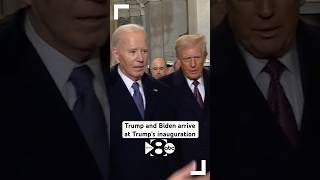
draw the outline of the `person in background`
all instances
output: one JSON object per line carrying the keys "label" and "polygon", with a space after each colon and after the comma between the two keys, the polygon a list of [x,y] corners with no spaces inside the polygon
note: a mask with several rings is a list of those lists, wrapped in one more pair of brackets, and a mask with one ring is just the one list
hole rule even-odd
{"label": "person in background", "polygon": [[177,58],[174,62],[173,66],[167,68],[166,76],[167,75],[168,75],[174,72],[179,70],[181,65],[181,63]]}
{"label": "person in background", "polygon": [[153,60],[151,64],[151,73],[153,78],[158,79],[166,75],[167,73],[166,74],[167,70],[167,67],[166,62],[164,58],[157,58],[153,59]]}

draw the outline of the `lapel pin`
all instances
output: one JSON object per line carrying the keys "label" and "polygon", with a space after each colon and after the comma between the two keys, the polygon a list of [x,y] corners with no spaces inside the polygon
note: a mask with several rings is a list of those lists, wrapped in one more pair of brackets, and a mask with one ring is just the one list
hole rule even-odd
{"label": "lapel pin", "polygon": [[153,89],[154,92],[158,92],[158,89]]}

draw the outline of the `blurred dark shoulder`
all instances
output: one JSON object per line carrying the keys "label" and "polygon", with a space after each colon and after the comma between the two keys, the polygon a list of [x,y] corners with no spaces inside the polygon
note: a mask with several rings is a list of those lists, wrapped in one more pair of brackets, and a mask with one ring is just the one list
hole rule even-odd
{"label": "blurred dark shoulder", "polygon": [[[16,51],[24,47],[24,43],[22,43],[23,39],[26,38],[24,31],[24,19],[26,11],[25,9],[21,9],[15,13],[7,16],[2,19],[1,18],[0,27],[0,55],[1,59],[6,59],[5,61],[1,61],[1,64],[13,62],[13,59],[17,60],[19,55],[20,54]],[[8,59],[12,59],[9,62]]]}

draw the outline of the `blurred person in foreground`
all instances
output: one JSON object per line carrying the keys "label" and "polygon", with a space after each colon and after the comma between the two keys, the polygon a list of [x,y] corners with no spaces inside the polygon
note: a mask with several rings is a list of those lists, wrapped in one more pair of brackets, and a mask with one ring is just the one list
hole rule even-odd
{"label": "blurred person in foreground", "polygon": [[109,157],[108,126],[110,118],[105,79],[109,70],[106,49],[108,29],[108,0],[24,0],[26,7],[7,19],[0,29],[0,55],[3,62],[1,68],[1,97],[1,103],[7,107],[1,113],[1,120],[9,124],[2,126],[6,128],[8,144],[4,144],[3,148],[7,153],[5,159],[1,158],[3,163],[9,158],[9,162],[4,166],[10,170],[4,172],[10,175],[3,179],[24,179],[43,180],[72,179],[109,180]]}
{"label": "blurred person in foreground", "polygon": [[296,0],[230,0],[225,2],[227,9],[227,18],[213,31],[213,44],[212,83],[213,89],[212,102],[213,158],[214,174],[217,179],[275,180],[304,179],[319,178],[319,167],[311,165],[319,161],[319,120],[318,106],[319,100],[319,90],[318,86],[320,67],[320,50],[319,46],[320,36],[320,30],[303,22],[299,18],[299,9],[302,1]]}

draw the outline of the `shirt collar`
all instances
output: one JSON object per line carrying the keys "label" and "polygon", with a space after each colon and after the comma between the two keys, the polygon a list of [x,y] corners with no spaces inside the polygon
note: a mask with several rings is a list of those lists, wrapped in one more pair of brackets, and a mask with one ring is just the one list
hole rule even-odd
{"label": "shirt collar", "polygon": [[[239,47],[245,59],[246,63],[253,78],[256,80],[257,78],[263,70],[263,69],[268,62],[270,60],[266,59],[263,59],[254,57],[254,56],[247,51],[246,51],[242,45],[238,44]],[[298,59],[296,48],[296,45],[295,45],[286,52],[282,57],[278,58],[281,63],[286,66],[286,68],[289,72],[294,73],[294,74],[298,72],[298,67],[299,67],[297,59]]]}
{"label": "shirt collar", "polygon": [[55,81],[59,89],[62,90],[67,83],[72,72],[74,68],[80,66],[84,65],[88,65],[96,77],[100,79],[103,77],[100,67],[100,63],[99,58],[97,53],[91,58],[87,61],[83,63],[79,64],[73,61],[69,58],[64,55],[51,46],[40,37],[35,30],[32,25],[29,16],[26,16],[25,24],[25,28],[26,34],[29,39],[39,55],[42,61]]}
{"label": "shirt collar", "polygon": [[[185,77],[190,88],[191,87],[194,85],[192,84],[195,80],[190,80],[189,78]],[[203,76],[202,76],[196,80],[198,81],[199,82],[199,86],[203,85]]]}
{"label": "shirt collar", "polygon": [[118,69],[117,69],[119,74],[121,78],[124,82],[128,90],[130,91],[131,88],[133,83],[136,82],[137,82],[142,89],[142,86],[143,88],[142,83],[141,79],[137,81],[134,81],[128,77],[121,71],[120,66],[121,65],[118,65]]}

